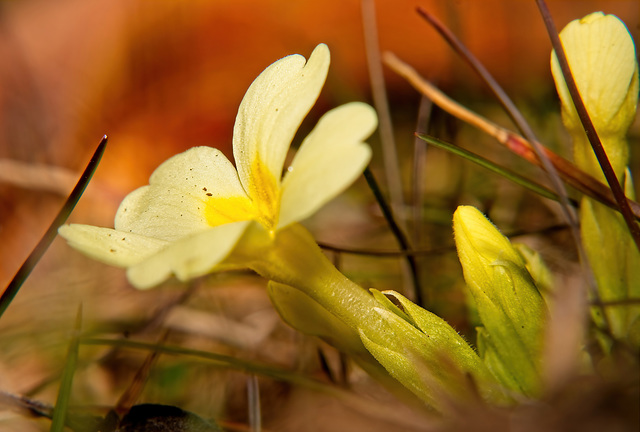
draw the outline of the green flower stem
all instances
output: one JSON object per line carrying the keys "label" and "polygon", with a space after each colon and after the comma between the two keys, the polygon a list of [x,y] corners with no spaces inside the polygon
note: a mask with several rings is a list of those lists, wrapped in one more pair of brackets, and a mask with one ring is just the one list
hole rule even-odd
{"label": "green flower stem", "polygon": [[232,262],[237,258],[245,265],[271,281],[297,288],[335,316],[350,328],[356,330],[361,327],[367,328],[378,332],[384,332],[384,327],[378,316],[372,313],[373,309],[379,305],[372,295],[338,271],[322,252],[308,231],[300,225],[295,224],[279,232],[274,239],[266,238],[260,228],[250,227],[246,235],[253,237],[248,241],[240,241],[239,246],[227,261]]}
{"label": "green flower stem", "polygon": [[368,373],[397,394],[406,397],[408,393],[367,350],[360,338],[359,329],[364,328],[376,335],[377,340],[383,339],[385,344],[390,344],[393,337],[387,326],[373,310],[380,305],[371,294],[338,271],[318,247],[310,233],[300,225],[295,224],[277,233],[275,239],[267,238],[257,225],[251,226],[246,234],[250,241],[240,241],[239,246],[226,261],[232,263],[238,258],[243,267],[247,267],[269,280],[269,293],[272,301],[285,322],[303,333],[319,337],[349,355]]}
{"label": "green flower stem", "polygon": [[389,384],[391,375],[395,380],[392,386],[398,387],[398,382],[439,412],[445,408],[447,398],[471,397],[473,393],[470,379],[484,398],[493,402],[507,402],[497,382],[475,352],[463,338],[443,320],[396,293],[392,293],[401,305],[402,309],[394,305],[381,293],[375,292],[375,297],[339,272],[324,255],[310,234],[301,225],[294,225],[279,232],[273,240],[256,225],[248,229],[246,236],[226,262],[233,265],[236,260],[272,281],[269,286],[272,301],[284,320],[302,332],[320,337],[352,356],[366,371]]}

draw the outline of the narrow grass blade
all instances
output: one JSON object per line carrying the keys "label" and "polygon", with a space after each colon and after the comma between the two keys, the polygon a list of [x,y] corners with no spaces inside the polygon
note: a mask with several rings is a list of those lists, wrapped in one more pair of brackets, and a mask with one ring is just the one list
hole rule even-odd
{"label": "narrow grass blade", "polygon": [[118,340],[105,338],[80,338],[80,344],[85,345],[111,346],[119,348],[124,348],[141,350],[167,354],[189,356],[209,361],[219,366],[252,374],[269,377],[280,381],[287,382],[305,387],[310,389],[330,392],[334,392],[335,388],[316,380],[307,378],[297,373],[271,367],[226,355],[171,345],[141,342],[125,339]]}
{"label": "narrow grass blade", "polygon": [[53,411],[53,415],[50,432],[63,432],[65,427],[68,406],[72,388],[73,377],[75,372],[78,358],[79,340],[79,336],[81,328],[82,318],[82,305],[78,309],[74,331],[70,340],[66,362],[63,372],[55,407]]}
{"label": "narrow grass blade", "polygon": [[59,227],[66,221],[83,193],[98,165],[106,147],[107,141],[107,136],[105,135],[100,142],[90,161],[78,182],[58,214],[51,224],[42,238],[25,261],[0,297],[0,318],[3,315],[22,285],[55,238]]}
{"label": "narrow grass blade", "polygon": [[[432,145],[445,150],[462,157],[500,175],[505,178],[538,194],[546,198],[551,199],[556,201],[560,201],[559,196],[550,190],[530,180],[479,155],[457,146],[427,135],[421,134],[416,134],[417,137]],[[579,205],[576,201],[570,199],[570,203],[574,206]]]}
{"label": "narrow grass blade", "polygon": [[382,422],[394,422],[402,430],[420,429],[428,420],[432,419],[431,413],[423,414],[417,421],[409,417],[392,406],[371,399],[320,381],[298,373],[225,355],[172,345],[155,344],[128,340],[117,340],[105,338],[80,338],[80,344],[85,345],[108,346],[149,351],[156,351],[161,353],[192,357],[209,362],[214,365],[270,378],[338,398],[345,406],[371,418],[378,419]]}

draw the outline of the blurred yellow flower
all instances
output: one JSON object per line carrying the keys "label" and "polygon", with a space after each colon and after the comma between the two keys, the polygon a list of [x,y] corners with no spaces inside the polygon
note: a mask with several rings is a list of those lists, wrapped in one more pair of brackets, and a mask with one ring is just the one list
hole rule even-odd
{"label": "blurred yellow flower", "polygon": [[[601,12],[595,12],[583,18],[570,22],[559,34],[575,81],[588,112],[615,171],[618,177],[622,179],[628,158],[628,147],[625,139],[625,135],[634,118],[638,99],[638,67],[633,40],[624,23],[614,15],[605,15]],[[565,83],[555,52],[551,54],[551,69],[562,104],[563,121],[574,139],[574,153],[577,165],[595,175],[602,177],[599,166],[589,144]]]}
{"label": "blurred yellow flower", "polygon": [[[377,116],[371,106],[356,102],[343,105],[326,113],[302,143],[290,166],[282,177],[285,159],[292,140],[300,124],[317,99],[327,76],[330,60],[329,47],[320,43],[307,61],[300,55],[287,56],[266,68],[251,85],[241,103],[234,127],[233,150],[237,170],[217,148],[195,147],[165,161],[152,175],[148,185],[135,190],[122,201],[115,218],[115,229],[73,224],[61,227],[59,233],[71,246],[96,259],[109,264],[128,268],[127,275],[131,283],[138,288],[149,288],[162,282],[173,274],[183,281],[208,273],[222,261],[242,238],[248,226],[254,223],[272,240],[278,231],[309,216],[353,182],[369,162],[372,150],[363,142],[377,126]],[[249,240],[256,236],[244,236]]]}
{"label": "blurred yellow flower", "polygon": [[[615,16],[597,12],[571,22],[561,31],[560,36],[579,91],[616,175],[629,197],[634,196],[631,172],[628,168],[629,150],[626,134],[635,117],[638,102],[639,80],[638,64],[633,40],[624,23]],[[614,338],[625,340],[637,347],[640,340],[634,336],[640,329],[640,307],[631,301],[640,295],[640,254],[626,224],[620,214],[587,197],[582,197],[580,209],[580,226],[583,245],[596,282],[599,302],[623,305],[618,307],[600,308],[591,308],[592,317],[599,326],[607,326],[610,333]],[[554,52],[551,57],[552,71],[561,100],[563,120],[573,139],[575,163],[582,169],[603,181],[604,176],[572,103],[556,57]],[[607,352],[613,346],[604,338],[599,338]]]}

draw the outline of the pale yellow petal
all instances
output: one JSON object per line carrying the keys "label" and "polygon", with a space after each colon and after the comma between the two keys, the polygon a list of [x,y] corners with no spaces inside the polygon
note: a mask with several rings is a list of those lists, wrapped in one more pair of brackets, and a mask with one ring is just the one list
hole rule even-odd
{"label": "pale yellow petal", "polygon": [[209,272],[217,265],[230,253],[244,232],[250,221],[243,221],[211,228],[184,238],[170,244],[160,251],[128,269],[127,274],[129,281],[136,287],[142,289],[150,288],[166,280],[173,274],[179,279],[184,281],[201,276]]}
{"label": "pale yellow petal", "polygon": [[354,102],[335,108],[324,115],[314,129],[303,142],[283,180],[279,227],[283,227],[291,223],[302,220],[311,215],[327,202],[344,190],[361,174],[371,158],[371,149],[364,141],[377,127],[377,117],[374,109],[363,103]]}
{"label": "pale yellow petal", "polygon": [[215,148],[203,146],[191,148],[168,159],[159,166],[150,177],[149,185],[157,186],[170,185],[190,192],[203,199],[210,193],[214,196],[224,197],[242,195],[244,191],[239,181],[236,170],[233,165],[221,151]]}
{"label": "pale yellow petal", "polygon": [[62,225],[58,231],[60,236],[67,240],[68,244],[88,256],[104,263],[115,266],[126,267],[137,264],[160,250],[169,243],[165,241],[136,234],[122,232],[111,229],[79,224]]}
{"label": "pale yellow petal", "polygon": [[[241,181],[251,198],[257,201],[262,195],[274,196],[273,185],[267,183],[279,182],[285,158],[291,142],[300,124],[317,99],[326,78],[330,61],[330,54],[326,45],[322,44],[317,46],[306,63],[304,57],[299,55],[288,56],[272,64],[259,75],[249,88],[240,106],[235,123],[233,138],[234,156]],[[265,176],[258,175],[263,172],[269,174]],[[260,169],[256,171],[256,164]]]}
{"label": "pale yellow petal", "polygon": [[219,150],[208,147],[195,147],[170,158],[157,168],[150,178],[150,185],[138,189],[127,196],[120,205],[115,218],[115,229],[172,241],[219,224],[243,220],[251,218],[251,204],[239,181],[235,168]]}

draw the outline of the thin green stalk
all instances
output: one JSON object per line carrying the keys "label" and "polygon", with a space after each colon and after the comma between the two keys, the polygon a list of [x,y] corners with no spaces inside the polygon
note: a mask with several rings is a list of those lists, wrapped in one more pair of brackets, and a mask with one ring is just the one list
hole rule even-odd
{"label": "thin green stalk", "polygon": [[78,359],[79,339],[79,335],[81,330],[82,316],[82,304],[78,309],[74,331],[70,340],[66,362],[63,372],[56,403],[53,413],[50,432],[63,432],[65,427],[67,415],[67,411],[72,390],[73,377],[76,369]]}
{"label": "thin green stalk", "polygon": [[120,339],[115,339],[84,337],[80,339],[80,344],[85,345],[110,346],[112,347],[133,349],[168,354],[190,356],[210,361],[220,366],[248,373],[272,378],[279,381],[286,382],[313,390],[326,392],[330,393],[337,390],[333,387],[316,380],[305,377],[297,373],[271,367],[222,354],[170,345]]}
{"label": "thin green stalk", "polygon": [[396,410],[384,404],[368,399],[364,399],[360,396],[337,387],[297,373],[225,355],[177,346],[142,342],[130,340],[82,337],[79,343],[83,345],[106,346],[156,352],[167,354],[188,356],[208,361],[218,366],[266,377],[285,382],[337,398],[347,406],[357,410],[370,417],[379,419],[386,422],[395,422],[396,426],[412,429],[418,428],[420,424],[424,424],[425,418],[431,417],[424,417],[420,419],[420,423],[415,422]]}

